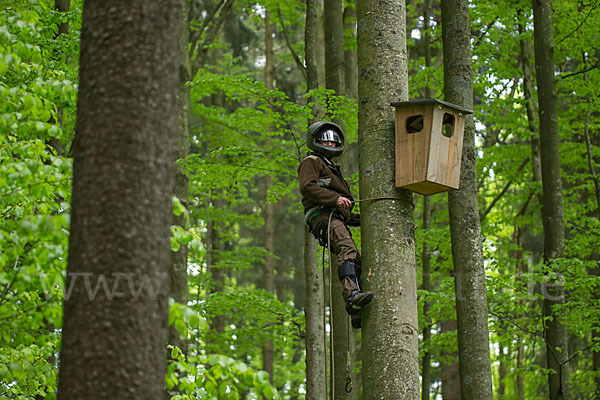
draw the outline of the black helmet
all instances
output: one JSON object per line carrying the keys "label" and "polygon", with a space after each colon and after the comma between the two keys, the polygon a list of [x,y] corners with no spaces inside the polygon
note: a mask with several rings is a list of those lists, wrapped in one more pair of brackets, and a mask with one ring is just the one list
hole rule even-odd
{"label": "black helmet", "polygon": [[[308,128],[307,137],[307,144],[308,148],[320,154],[330,158],[341,156],[343,154],[345,137],[340,127],[334,123],[326,121],[320,121],[313,124]],[[330,147],[321,145],[318,141],[329,141],[337,143],[337,147]]]}

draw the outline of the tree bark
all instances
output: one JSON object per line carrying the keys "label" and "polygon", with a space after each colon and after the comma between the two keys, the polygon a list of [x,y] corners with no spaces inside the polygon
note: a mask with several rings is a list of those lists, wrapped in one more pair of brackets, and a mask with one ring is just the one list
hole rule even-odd
{"label": "tree bark", "polygon": [[[333,360],[332,377],[333,399],[348,399],[348,395],[345,391],[346,379],[348,375],[345,371],[349,362],[352,349],[350,338],[349,318],[346,312],[344,299],[340,296],[341,290],[341,285],[337,277],[336,268],[337,260],[332,260],[332,295],[333,303],[331,312],[332,324],[330,331],[333,336]],[[333,90],[335,95],[344,96],[345,90],[344,28],[343,19],[343,0],[324,0],[324,18],[326,22],[324,26],[325,40],[325,64],[326,88]],[[346,151],[339,162],[343,167],[347,167],[349,152]],[[343,122],[336,118],[331,119],[343,127]],[[347,151],[349,146],[345,146]],[[330,112],[335,110],[327,110]]]}
{"label": "tree bark", "polygon": [[[188,155],[190,146],[189,135],[190,89],[186,84],[191,80],[191,67],[188,54],[189,4],[188,0],[181,0],[182,14],[180,23],[181,34],[179,40],[179,81],[177,101],[178,119],[178,133],[176,141],[176,149],[175,160],[183,159]],[[171,291],[170,295],[176,302],[186,305],[188,297],[188,284],[187,267],[188,249],[187,244],[180,244],[179,250],[172,253],[172,264],[170,274]],[[187,211],[189,208],[189,179],[180,166],[176,165],[175,183],[173,192]],[[169,328],[169,343],[179,347],[185,354],[187,345],[186,340],[181,337],[172,324]],[[187,217],[184,213],[178,216],[173,215],[173,224],[187,230]]]}
{"label": "tree bark", "polygon": [[335,90],[336,95],[342,96],[345,95],[345,74],[344,47],[343,43],[344,37],[343,12],[343,0],[324,0],[324,22],[325,45],[325,78],[326,88]]}
{"label": "tree bark", "polygon": [[[448,193],[449,213],[453,259],[455,275],[456,304],[458,331],[459,362],[461,385],[461,394],[463,399],[492,399],[492,385],[488,330],[488,313],[485,278],[477,195],[476,159],[473,116],[466,116],[460,183],[460,189]],[[470,23],[467,0],[450,0],[442,2],[442,25],[444,72],[444,93],[446,101],[469,109],[473,108],[473,87],[470,42]]]}
{"label": "tree bark", "polygon": [[[432,8],[432,0],[425,0],[423,7],[423,27],[422,36],[423,50],[425,57],[425,67],[431,68],[431,52],[429,27]],[[421,396],[422,400],[429,400],[430,396],[431,378],[431,351],[425,351],[422,361],[422,387]],[[424,241],[422,251],[422,287],[423,291],[428,292],[432,291],[431,278],[430,251],[426,241]],[[425,326],[423,328],[423,343],[426,344],[431,340],[431,328],[432,322],[430,314],[429,316],[431,305],[429,300],[425,300],[423,307],[423,317]],[[423,224],[422,228],[425,232],[431,228],[431,215],[432,211],[429,196],[423,196]],[[431,88],[425,87],[425,98],[431,98]]]}
{"label": "tree bark", "polygon": [[570,399],[567,333],[562,314],[557,308],[564,304],[564,288],[560,272],[554,264],[556,259],[562,256],[565,233],[561,175],[559,153],[558,122],[556,86],[554,71],[551,0],[533,0],[535,65],[538,88],[539,119],[540,129],[540,149],[542,172],[543,203],[542,208],[542,218],[544,229],[544,263],[557,274],[557,278],[549,277],[543,288],[544,302],[543,309],[547,356],[547,367],[553,371],[548,375],[549,395],[551,400]]}
{"label": "tree bark", "polygon": [[[306,400],[320,400],[327,398],[325,360],[325,350],[323,338],[324,329],[323,318],[324,313],[322,297],[323,291],[323,283],[319,276],[319,272],[316,265],[317,251],[316,241],[305,226],[304,241],[304,256],[306,291],[305,317],[306,325]],[[305,31],[305,56],[307,71],[307,90],[319,88],[317,65],[317,53],[316,48],[317,40],[317,0],[307,0]],[[311,111],[314,118],[318,115],[320,111],[315,108]],[[314,121],[308,121],[310,125]]]}
{"label": "tree bark", "polygon": [[[347,48],[345,45],[344,50],[344,66],[345,70],[344,74],[345,84],[345,93],[348,98],[358,99],[358,75],[357,54],[355,48]],[[344,23],[344,31],[350,31],[353,42],[356,43],[356,6],[355,2],[352,2],[353,5],[347,5],[344,9],[343,13]]]}
{"label": "tree bark", "polygon": [[[422,389],[421,396],[422,400],[428,400],[431,386],[431,351],[425,351],[422,361]],[[422,287],[423,291],[428,292],[432,291],[431,278],[430,251],[425,240],[422,250]],[[424,324],[423,331],[423,342],[426,346],[431,339],[431,316],[429,315],[431,306],[429,300],[425,300],[423,307]],[[423,224],[422,228],[425,232],[431,228],[431,206],[428,196],[423,196]]]}
{"label": "tree bark", "polygon": [[382,2],[373,0],[358,1],[359,139],[359,161],[360,191],[362,199],[386,196],[398,198],[394,200],[370,201],[361,204],[361,215],[363,284],[367,290],[374,290],[374,301],[362,311],[363,392],[365,399],[419,399],[418,324],[416,290],[416,271],[414,237],[413,197],[410,192],[395,187],[394,172],[395,156],[394,109],[389,105],[393,101],[408,100],[408,81],[405,24],[406,9],[402,0]]}
{"label": "tree bark", "polygon": [[181,1],[92,1],[84,3],[81,39],[80,74],[76,133],[74,143],[74,164],[71,227],[66,287],[72,287],[72,292],[65,298],[58,392],[58,399],[155,399],[164,397],[168,310],[170,251],[170,227],[172,220],[173,161],[177,127],[178,45]]}
{"label": "tree bark", "polygon": [[[453,360],[450,364],[441,363],[442,375],[442,396],[443,400],[459,400],[461,399],[459,363],[455,358],[458,356],[456,348],[454,345],[452,349],[446,349],[444,356],[449,357]],[[457,320],[447,320],[442,322],[441,327],[441,332],[445,333],[457,330]]]}
{"label": "tree bark", "polygon": [[[270,21],[271,15],[271,11],[266,9],[265,16],[265,62],[265,87],[269,90],[273,90],[274,72],[273,47],[273,28]],[[265,249],[271,254],[275,254],[275,217],[275,205],[270,204],[265,200],[264,213],[264,241]],[[268,373],[271,384],[273,384],[274,374],[274,347],[273,342],[270,338],[263,346],[262,352],[263,364],[263,370]],[[263,279],[264,289],[268,292],[274,293],[275,287],[275,261],[273,257],[269,255],[265,259],[263,274]],[[273,184],[273,177],[268,174],[265,178],[265,196]]]}

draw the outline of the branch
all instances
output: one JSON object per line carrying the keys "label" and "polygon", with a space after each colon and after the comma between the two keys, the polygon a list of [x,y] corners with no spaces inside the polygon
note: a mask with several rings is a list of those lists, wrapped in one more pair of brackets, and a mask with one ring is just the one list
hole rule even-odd
{"label": "branch", "polygon": [[[501,192],[495,197],[487,208],[484,212],[480,214],[480,223],[484,220],[495,205],[508,190],[512,184],[512,180],[511,180],[506,183]],[[529,161],[529,159],[525,159],[521,164],[518,169],[517,172],[521,172],[522,170]]]}
{"label": "branch", "polygon": [[214,24],[210,25],[201,46],[198,47],[198,52],[196,58],[193,62],[192,71],[192,77],[195,76],[200,67],[202,67],[204,64],[208,47],[214,40],[227,15],[233,4],[234,0],[224,0],[224,3],[221,8],[219,14],[218,18]]}
{"label": "branch", "polygon": [[572,35],[581,28],[581,27],[586,21],[594,10],[598,6],[598,2],[597,4],[592,5],[588,13],[578,25],[575,29],[556,42],[555,46],[557,46]]}
{"label": "branch", "polygon": [[15,273],[12,279],[6,286],[3,294],[1,298],[0,299],[0,305],[4,304],[7,295],[11,287],[15,281],[17,276],[20,269],[20,268],[21,267],[17,268],[19,260],[19,256],[17,256],[15,262],[12,269],[16,269]]}
{"label": "branch", "polygon": [[305,81],[307,78],[307,69],[301,61],[299,57],[295,52],[292,47],[283,21],[279,4],[278,3],[277,10],[278,16],[282,31],[288,48],[292,54],[294,60],[296,64],[299,68],[304,77]]}
{"label": "branch", "polygon": [[592,70],[594,70],[600,67],[600,61],[597,61],[595,64],[588,68],[583,70],[574,72],[569,74],[563,75],[559,75],[560,79],[564,79],[581,74],[584,74]]}
{"label": "branch", "polygon": [[[198,41],[209,23],[211,22],[218,11],[222,6],[225,0],[220,0],[211,11],[207,17],[203,21],[201,26],[195,31],[191,35],[189,41],[191,45],[190,49],[190,53],[189,55],[191,59],[195,50],[197,46]],[[195,18],[191,18],[192,20]]]}

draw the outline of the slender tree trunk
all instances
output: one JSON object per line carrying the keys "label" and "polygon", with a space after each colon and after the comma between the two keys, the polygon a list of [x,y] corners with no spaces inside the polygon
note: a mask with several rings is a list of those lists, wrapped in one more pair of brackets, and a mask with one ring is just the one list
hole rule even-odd
{"label": "slender tree trunk", "polygon": [[504,347],[501,343],[497,346],[499,351],[498,356],[499,363],[498,368],[498,387],[497,394],[500,399],[504,399],[506,388],[505,382],[507,373],[506,359],[504,355]]}
{"label": "slender tree trunk", "polygon": [[[520,61],[523,74],[523,89],[526,107],[528,126],[531,133],[532,170],[534,182],[541,184],[542,178],[540,155],[540,145],[536,114],[535,99],[533,93],[533,76],[530,57],[531,43],[524,39],[520,39]],[[516,382],[516,388],[517,398],[520,400],[525,400],[525,388],[524,375],[521,371],[524,364],[525,350],[523,339],[523,335],[520,331],[517,338],[517,356],[516,365],[517,369]],[[518,249],[517,267],[517,271],[520,276],[524,273],[524,268],[521,251],[521,229],[515,227],[515,243]],[[518,28],[520,37],[524,38],[525,29],[523,23],[519,21]],[[542,197],[540,192],[535,191],[540,204],[542,203]],[[523,18],[521,14],[523,12],[519,10],[519,18]],[[522,312],[521,317],[525,316]],[[519,301],[523,303],[524,299]]]}
{"label": "slender tree trunk", "polygon": [[306,304],[305,308],[306,324],[306,347],[307,351],[306,360],[306,400],[321,400],[327,398],[326,384],[325,355],[325,350],[323,338],[323,333],[325,328],[323,322],[323,283],[316,265],[317,252],[316,243],[311,233],[305,227],[305,240],[304,246],[305,252],[304,256],[306,279]]}
{"label": "slender tree trunk", "polygon": [[[326,22],[324,26],[325,42],[325,64],[326,88],[333,90],[335,95],[342,97],[345,93],[344,42],[343,7],[343,0],[324,0],[324,18]],[[351,344],[349,338],[349,319],[346,312],[343,298],[339,295],[341,291],[341,286],[336,273],[337,259],[332,264],[333,271],[332,288],[333,309],[331,310],[332,324],[330,331],[333,336],[333,364],[332,373],[333,381],[332,386],[334,399],[347,399],[345,388],[347,375],[345,371],[348,363],[351,362]],[[344,168],[348,166],[348,153],[345,153],[340,162]],[[333,121],[343,126],[342,121],[333,117]]]}
{"label": "slender tree trunk", "polygon": [[[422,35],[425,58],[425,63],[427,68],[431,67],[431,56],[430,35],[429,30],[432,4],[432,0],[426,0],[424,3],[423,18],[424,22]],[[431,378],[431,351],[425,351],[422,361],[422,389],[421,396],[422,400],[429,400],[430,396]],[[422,252],[422,287],[423,291],[428,292],[432,291],[431,278],[430,251],[426,241],[424,240]],[[427,345],[431,339],[431,316],[429,315],[431,306],[429,300],[425,300],[423,307],[424,326],[423,329],[423,343]],[[423,230],[426,231],[430,229],[431,225],[431,206],[429,196],[423,196]],[[431,88],[425,87],[425,98],[431,98]]]}
{"label": "slender tree trunk", "polygon": [[361,204],[362,260],[364,286],[375,293],[372,303],[362,311],[363,395],[365,399],[419,399],[418,326],[414,234],[413,197],[411,192],[395,188],[394,177],[395,153],[394,110],[390,102],[408,100],[408,81],[405,28],[406,9],[402,0],[383,2],[372,0],[360,0],[358,5],[359,131],[359,159],[360,191],[362,199],[380,197],[398,197],[394,200],[370,201]]}
{"label": "slender tree trunk", "polygon": [[[530,50],[531,44],[524,39],[520,39],[520,60],[523,73],[523,89],[526,106],[526,111],[529,129],[532,134],[531,142],[532,144],[532,167],[534,182],[542,183],[539,141],[539,137],[536,114],[535,99],[533,93],[533,74],[531,70]],[[518,23],[518,28],[520,37],[524,37],[525,29],[522,23]],[[541,196],[538,197],[541,201]]]}
{"label": "slender tree trunk", "polygon": [[[593,164],[592,147],[589,130],[591,111],[591,103],[588,103],[588,109],[586,113],[586,118],[584,126],[584,134],[586,145],[589,171],[593,181],[594,181],[595,193],[597,207],[593,214],[595,218],[600,220],[600,183]],[[595,350],[592,354],[592,363],[595,374],[595,393],[596,397],[600,397],[600,352]],[[600,324],[595,323],[592,332],[592,340],[595,342],[600,340]],[[597,261],[597,267],[590,270],[590,275],[597,277],[600,277],[600,265]],[[595,288],[593,295],[595,301],[600,300],[600,292],[598,288]],[[591,256],[597,259],[599,254],[595,253]]]}
{"label": "slender tree trunk", "polygon": [[[345,80],[345,93],[348,98],[358,99],[358,75],[357,54],[355,48],[345,48],[344,53],[344,66],[345,70],[344,74]],[[351,2],[351,4],[347,4],[343,11],[344,27],[344,31],[350,31],[353,43],[356,44],[356,6],[355,2]]]}
{"label": "slender tree trunk", "polygon": [[71,226],[67,275],[67,286],[72,285],[72,293],[65,298],[58,392],[58,399],[163,399],[167,356],[169,273],[171,263],[170,232],[174,178],[173,160],[177,130],[178,47],[180,15],[180,1],[85,1],[81,39],[80,72],[76,135],[74,142],[74,164]]}
{"label": "slender tree trunk", "polygon": [[[525,349],[523,341],[523,336],[520,330],[516,339],[517,351],[516,370],[517,368],[516,381],[516,392],[519,400],[524,400],[524,377],[521,372],[524,362],[524,353]],[[520,288],[523,284],[523,279],[524,267],[522,245],[521,241],[522,229],[517,225],[517,221],[515,221],[515,225],[513,237],[513,243],[516,249],[515,254],[515,268],[518,276],[517,280],[519,283],[518,287]],[[523,309],[524,301],[522,298],[519,302],[520,308]],[[518,316],[519,320],[524,317],[524,314],[522,311]]]}
{"label": "slender tree trunk", "polygon": [[[441,364],[442,372],[442,396],[443,400],[461,400],[459,365],[457,358],[458,354],[455,347],[452,349],[446,349],[445,356],[453,360],[450,364],[443,363]],[[445,333],[457,330],[457,320],[447,320],[442,322],[441,332]]]}
{"label": "slender tree trunk", "polygon": [[[326,23],[323,11],[324,9],[324,0],[315,0],[315,14],[317,19],[315,31],[316,39],[315,45],[314,52],[315,52],[316,66],[315,76],[318,77],[318,83],[316,87],[325,87],[326,82],[325,59],[325,46],[319,44],[325,43],[325,38],[324,27]],[[316,116],[317,119],[320,119]]]}
{"label": "slender tree trunk", "polygon": [[[191,67],[188,54],[189,4],[188,0],[181,0],[182,7],[181,32],[179,43],[179,83],[177,100],[178,116],[178,133],[176,143],[176,149],[175,160],[182,159],[188,155],[190,142],[189,135],[190,89],[186,84],[191,80]],[[170,273],[171,291],[170,295],[177,303],[187,304],[188,294],[188,287],[187,264],[188,249],[186,244],[181,244],[178,251],[172,253],[172,264]],[[173,193],[187,210],[189,206],[189,181],[187,176],[180,167],[176,165],[175,185]],[[187,343],[180,336],[173,324],[169,328],[169,343],[179,347],[185,354]],[[183,212],[180,216],[174,215],[173,224],[187,230],[187,216]]]}
{"label": "slender tree trunk", "polygon": [[[306,322],[306,400],[321,400],[327,398],[325,360],[325,350],[323,338],[324,329],[323,320],[324,309],[322,299],[323,283],[319,276],[316,261],[316,241],[305,226],[304,243],[304,257],[306,288],[305,318]],[[317,41],[317,0],[307,0],[305,31],[305,57],[307,69],[307,87],[309,91],[318,88],[317,57],[316,45]],[[313,117],[320,112],[313,108]]]}
{"label": "slender tree trunk", "polygon": [[[211,278],[211,283],[208,289],[209,293],[223,292],[225,283],[225,272],[223,268],[218,267],[218,262],[224,249],[223,243],[220,237],[219,223],[209,218],[207,222],[206,243],[206,259],[207,271]],[[225,328],[225,315],[215,315],[210,323],[211,330],[218,334],[224,333]],[[215,203],[215,208],[219,208],[222,201],[218,199]]]}
{"label": "slender tree trunk", "polygon": [[[462,399],[492,399],[492,385],[488,330],[488,312],[479,215],[477,198],[476,161],[474,134],[474,121],[472,116],[466,116],[460,183],[460,189],[449,193],[449,212],[453,259],[454,263],[461,387]],[[473,88],[470,43],[470,23],[467,0],[448,0],[442,2],[442,24],[444,71],[444,93],[446,101],[468,108],[473,108]]]}
{"label": "slender tree trunk", "polygon": [[345,96],[345,72],[344,49],[343,0],[324,0],[324,18],[326,22],[324,25],[325,43],[325,68],[326,88],[335,90],[336,95]]}
{"label": "slender tree trunk", "polygon": [[[271,11],[267,10],[265,14],[265,53],[266,57],[265,68],[265,87],[269,90],[273,89],[274,72],[273,49],[273,28],[270,21]],[[265,249],[272,254],[275,252],[275,216],[275,205],[268,203],[265,199],[264,214],[264,239]],[[273,293],[275,289],[275,259],[271,256],[267,256],[265,259],[263,280],[264,288],[267,292]],[[270,338],[263,346],[262,352],[263,360],[263,368],[269,375],[270,382],[273,384],[274,374],[274,349],[273,342]],[[273,184],[273,177],[268,174],[265,178],[265,195]]]}
{"label": "slender tree trunk", "polygon": [[[422,400],[428,400],[431,386],[431,351],[425,351],[422,361],[422,391],[421,396]],[[425,240],[422,250],[422,288],[424,292],[430,292],[432,288],[431,282],[430,250]],[[425,300],[423,307],[424,320],[423,337],[423,342],[426,346],[431,340],[431,316],[429,315],[431,306],[429,300]],[[430,200],[428,196],[423,196],[423,231],[430,230],[431,210]]]}
{"label": "slender tree trunk", "polygon": [[535,64],[538,92],[540,131],[540,141],[543,197],[542,216],[544,231],[544,262],[557,274],[558,278],[548,278],[544,292],[544,309],[547,367],[553,371],[548,376],[550,400],[570,399],[567,333],[560,306],[564,304],[564,288],[560,272],[554,265],[556,259],[562,256],[564,237],[564,217],[559,149],[557,110],[557,101],[553,54],[552,13],[550,0],[533,0]]}
{"label": "slender tree trunk", "polygon": [[[354,0],[350,4],[346,1],[344,11],[344,28],[345,32],[351,32],[352,42],[354,47],[349,48],[345,43],[344,47],[344,79],[345,93],[347,98],[351,98],[356,101],[358,97],[358,70],[356,46],[356,4]],[[354,143],[347,143],[341,167],[344,172],[344,176],[351,177],[354,173],[358,171],[358,146],[356,142]],[[350,333],[351,367],[361,360],[360,341],[360,331],[355,331]],[[362,373],[351,370],[351,376],[353,387],[352,393],[346,395],[346,400],[358,400],[360,396],[362,388]]]}

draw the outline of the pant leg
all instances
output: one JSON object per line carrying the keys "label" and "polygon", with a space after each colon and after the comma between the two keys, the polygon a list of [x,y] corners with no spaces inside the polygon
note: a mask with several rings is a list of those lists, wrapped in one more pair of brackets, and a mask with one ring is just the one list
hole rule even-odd
{"label": "pant leg", "polygon": [[[330,238],[331,237],[335,239],[331,242],[332,251],[338,256],[338,268],[342,266],[347,261],[351,261],[355,263],[360,260],[359,253],[347,227],[339,220],[334,220],[331,224]],[[344,301],[348,299],[353,291],[359,290],[356,280],[356,277],[350,277],[346,276],[341,280],[342,294]]]}
{"label": "pant leg", "polygon": [[[332,216],[329,229],[324,231],[329,233],[329,237],[321,238],[326,244],[329,239],[331,250],[337,256],[338,262],[338,268],[346,261],[350,261],[354,262],[356,267],[360,270],[360,255],[348,229],[342,221]],[[342,292],[342,296],[346,301],[352,292],[359,289],[356,282],[348,276],[341,280]],[[314,218],[311,222],[311,229],[316,232],[320,224],[327,224],[329,221],[329,213],[322,213]]]}

